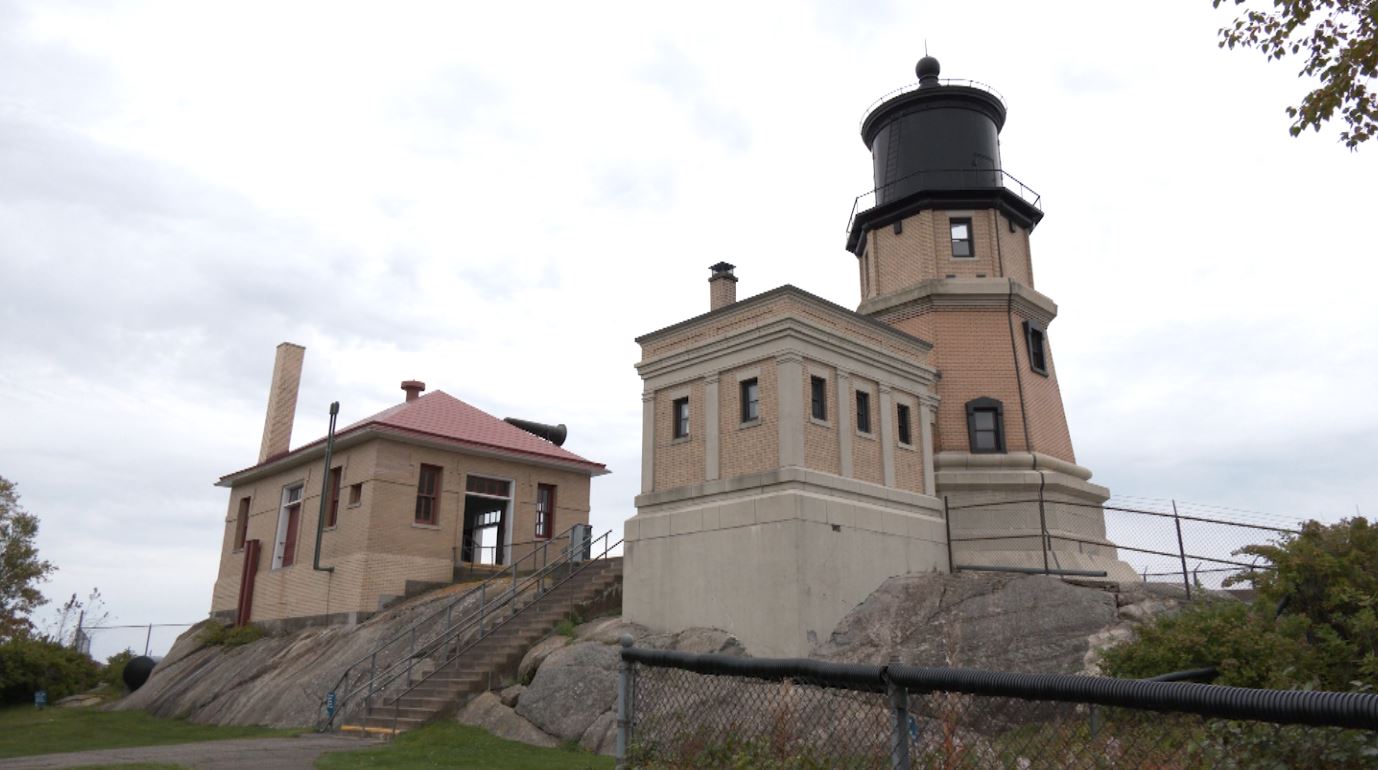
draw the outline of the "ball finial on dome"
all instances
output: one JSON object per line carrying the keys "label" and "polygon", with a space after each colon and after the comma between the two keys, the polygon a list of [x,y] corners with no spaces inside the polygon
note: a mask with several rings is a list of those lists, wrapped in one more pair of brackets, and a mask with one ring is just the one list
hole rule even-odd
{"label": "ball finial on dome", "polygon": [[940,65],[938,60],[931,56],[926,55],[916,64],[916,73],[920,81],[936,80],[940,72]]}

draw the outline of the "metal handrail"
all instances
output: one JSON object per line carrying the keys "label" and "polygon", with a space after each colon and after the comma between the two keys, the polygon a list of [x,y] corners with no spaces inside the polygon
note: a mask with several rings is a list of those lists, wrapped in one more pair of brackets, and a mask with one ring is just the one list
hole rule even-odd
{"label": "metal handrail", "polygon": [[[899,95],[917,90],[924,86],[920,81],[914,81],[889,92],[876,99],[867,107],[862,116],[860,123],[863,126],[866,120],[879,105]],[[945,86],[969,87],[984,91],[996,97],[1003,104],[1007,104],[1005,97],[993,87],[988,84],[978,81],[966,79],[939,79],[938,85]]]}
{"label": "metal handrail", "polygon": [[[501,580],[511,582],[515,587],[522,564],[530,559],[535,564],[534,558],[539,554],[545,559],[548,554],[548,546],[553,542],[572,541],[572,533],[576,528],[588,525],[575,524],[549,540],[539,541],[541,545],[502,570],[455,598],[413,622],[347,666],[328,693],[345,693],[333,712],[327,712],[323,727],[327,729],[332,725],[336,717],[343,715],[351,700],[350,695],[357,692],[348,690],[348,681],[352,672],[365,664],[369,664],[371,683],[378,675],[377,660],[380,653],[410,635],[412,639],[412,649],[399,659],[412,659],[417,634],[421,627],[438,619],[442,613],[446,615],[446,626],[451,625],[454,608],[476,595],[483,597],[486,593],[489,585]],[[370,698],[374,688],[370,685]],[[532,569],[533,574],[540,570]]]}
{"label": "metal handrail", "polygon": [[[850,235],[858,214],[874,209],[881,192],[919,177],[921,184],[923,176],[942,181],[941,187],[936,182],[933,189],[1005,189],[1015,194],[1033,207],[1041,209],[1041,195],[1004,170],[997,168],[966,168],[962,169],[926,169],[913,172],[860,195],[856,196],[850,213],[846,231]],[[1000,180],[999,184],[990,184],[988,180],[997,174]],[[960,184],[953,188],[953,179]],[[969,180],[975,184],[966,184]]]}
{"label": "metal handrail", "polygon": [[[395,735],[400,711],[401,699],[467,653],[489,635],[516,618],[537,602],[533,601],[519,608],[514,608],[513,612],[490,628],[488,634],[484,633],[481,617],[479,621],[478,636],[462,647],[457,646],[453,652],[424,676],[393,697],[391,702],[394,708],[393,731]],[[550,593],[567,583],[594,562],[607,559],[612,550],[622,545],[623,539],[612,544],[611,539],[612,529],[598,537],[588,541],[590,556],[579,560],[579,567],[570,570],[568,574],[544,593]],[[461,637],[463,629],[455,628],[444,642]],[[593,544],[603,540],[604,545],[603,550],[596,555],[592,555]],[[572,562],[574,549],[573,543],[566,553],[565,562]],[[559,564],[551,564],[552,570]],[[515,595],[511,601],[515,602]]]}
{"label": "metal handrail", "polygon": [[481,638],[484,632],[484,622],[490,616],[512,607],[515,615],[515,604],[521,597],[529,594],[534,586],[538,598],[546,592],[542,588],[546,577],[571,560],[567,548],[564,556],[530,573],[519,581],[514,580],[510,588],[501,591],[491,602],[487,601],[486,591],[480,591],[478,607],[462,617],[457,624],[448,620],[440,634],[419,645],[414,637],[408,651],[395,659],[382,670],[371,668],[368,682],[359,684],[352,690],[347,690],[337,713],[342,715],[361,693],[366,708],[371,707],[372,699],[389,688],[404,675],[409,683],[416,662],[427,658],[453,638],[470,632],[476,624]]}

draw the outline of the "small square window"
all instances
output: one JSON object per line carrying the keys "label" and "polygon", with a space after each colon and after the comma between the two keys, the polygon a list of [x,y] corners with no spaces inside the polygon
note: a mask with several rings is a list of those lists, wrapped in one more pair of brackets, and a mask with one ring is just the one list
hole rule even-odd
{"label": "small square window", "polygon": [[951,218],[950,222],[951,240],[951,255],[956,258],[968,258],[974,256],[972,240],[972,226],[970,218]]}
{"label": "small square window", "polygon": [[897,405],[898,439],[901,444],[912,445],[910,406],[903,404]]}
{"label": "small square window", "polygon": [[739,382],[742,423],[757,421],[760,417],[759,410],[759,390],[757,378],[751,378]]}
{"label": "small square window", "polygon": [[870,405],[869,392],[858,390],[856,393],[856,412],[857,430],[862,433],[871,433]]}
{"label": "small square window", "polygon": [[811,376],[810,381],[811,405],[811,414],[814,419],[827,421],[827,413],[826,380],[822,377]]}
{"label": "small square window", "polygon": [[1032,321],[1024,321],[1028,354],[1031,369],[1035,372],[1046,376],[1048,373],[1046,363],[1046,339],[1044,329],[1042,325]]}
{"label": "small square window", "polygon": [[684,438],[689,436],[689,397],[684,397],[674,400],[672,407],[673,431],[673,438]]}
{"label": "small square window", "polygon": [[354,484],[350,485],[348,495],[348,506],[353,507],[360,505],[362,501],[362,494],[363,482],[359,482]]}

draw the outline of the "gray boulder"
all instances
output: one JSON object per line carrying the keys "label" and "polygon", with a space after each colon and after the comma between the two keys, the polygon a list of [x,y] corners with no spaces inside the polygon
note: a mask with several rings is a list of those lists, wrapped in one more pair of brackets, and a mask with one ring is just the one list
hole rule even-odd
{"label": "gray boulder", "polygon": [[556,634],[548,637],[534,645],[524,656],[518,665],[517,679],[518,683],[527,683],[531,682],[537,670],[550,654],[568,645],[572,640],[568,637]]}
{"label": "gray boulder", "polygon": [[606,644],[617,644],[622,634],[627,634],[638,640],[646,637],[651,634],[644,626],[625,620],[619,616],[614,616],[594,620],[580,625],[573,630],[575,638],[581,640],[595,641]]}
{"label": "gray boulder", "polygon": [[882,664],[894,661],[921,666],[956,666],[1020,672],[1076,673],[1083,670],[1090,645],[1088,639],[1118,621],[1116,595],[1104,589],[1073,585],[1051,577],[969,573],[947,574],[931,573],[890,578],[839,623],[829,640],[814,650],[813,657],[840,662]]}
{"label": "gray boulder", "polygon": [[617,679],[620,656],[617,647],[594,642],[577,642],[552,652],[537,670],[535,676],[518,703],[517,713],[544,731],[562,740],[579,741],[600,715],[612,709],[615,704]]}
{"label": "gray boulder", "polygon": [[491,692],[485,692],[472,700],[456,717],[459,723],[483,728],[498,737],[544,747],[554,747],[559,745],[559,740],[545,733],[504,704],[498,695]]}
{"label": "gray boulder", "polygon": [[586,750],[593,753],[611,756],[615,753],[616,735],[616,716],[615,711],[609,711],[602,714],[589,726],[580,739],[580,746]]}
{"label": "gray boulder", "polygon": [[521,694],[525,689],[524,685],[516,684],[503,689],[498,694],[503,705],[513,709],[516,706]]}

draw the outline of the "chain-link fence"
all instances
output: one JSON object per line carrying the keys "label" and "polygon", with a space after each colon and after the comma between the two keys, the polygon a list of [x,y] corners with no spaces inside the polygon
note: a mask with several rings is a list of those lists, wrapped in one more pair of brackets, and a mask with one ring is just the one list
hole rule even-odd
{"label": "chain-link fence", "polygon": [[1378,694],[1256,690],[1199,684],[891,666],[833,664],[816,661],[751,659],[634,648],[624,639],[619,707],[618,768],[804,768],[951,770],[966,768],[1013,770],[1129,768],[1184,770],[1200,768],[1327,768],[1346,770],[1378,767]]}
{"label": "chain-link fence", "polygon": [[958,504],[948,499],[946,512],[956,568],[1029,571],[1083,577],[1105,576],[1124,581],[1131,571],[1143,581],[1174,582],[1189,591],[1196,586],[1213,589],[1223,588],[1229,577],[1271,567],[1265,560],[1239,551],[1246,546],[1272,543],[1297,532],[1297,522],[1285,522],[1276,517],[1164,500],[1114,500],[1101,504],[1052,497],[1018,500],[977,500]]}

